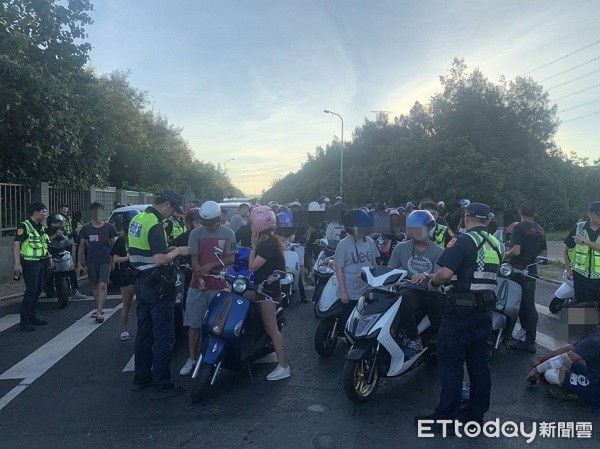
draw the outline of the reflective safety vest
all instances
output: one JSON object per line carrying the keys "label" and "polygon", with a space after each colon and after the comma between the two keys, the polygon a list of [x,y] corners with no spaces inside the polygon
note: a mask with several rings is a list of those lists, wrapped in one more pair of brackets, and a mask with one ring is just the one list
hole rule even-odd
{"label": "reflective safety vest", "polygon": [[445,238],[446,232],[448,228],[447,226],[439,224],[437,224],[433,238],[433,241],[437,244],[443,248],[445,248]]}
{"label": "reflective safety vest", "polygon": [[24,260],[33,261],[40,261],[46,257],[48,250],[48,245],[49,239],[47,235],[44,231],[38,232],[29,220],[25,220],[23,224],[27,232],[27,239],[21,244],[20,253]]}
{"label": "reflective safety vest", "polygon": [[[475,293],[485,291],[493,291],[497,284],[496,279],[498,269],[502,261],[503,249],[501,242],[495,237],[484,231],[470,231],[466,233],[473,241],[478,251],[475,271],[473,275],[474,279],[470,286],[470,292]],[[484,233],[494,245],[494,249],[482,235]]]}
{"label": "reflective safety vest", "polygon": [[[589,279],[600,279],[600,252],[594,250],[588,246],[583,244],[576,244],[575,247],[568,250],[568,256],[572,266],[573,271]],[[587,241],[591,241],[588,231],[585,228],[586,222],[579,222],[577,225],[577,235],[581,236]],[[600,243],[600,237],[598,237],[594,243]]]}
{"label": "reflective safety vest", "polygon": [[156,267],[152,254],[148,238],[150,229],[160,223],[166,243],[167,238],[163,228],[161,222],[154,213],[143,211],[132,218],[129,226],[128,237],[130,260],[131,264],[138,270],[142,271],[154,268]]}
{"label": "reflective safety vest", "polygon": [[174,239],[185,232],[185,229],[178,220],[173,217],[169,217],[169,221],[173,224],[171,232],[169,236],[170,240]]}
{"label": "reflective safety vest", "polygon": [[68,216],[64,215],[61,214],[65,220],[64,223],[64,230],[66,235],[70,237],[74,236],[74,232],[71,219]]}

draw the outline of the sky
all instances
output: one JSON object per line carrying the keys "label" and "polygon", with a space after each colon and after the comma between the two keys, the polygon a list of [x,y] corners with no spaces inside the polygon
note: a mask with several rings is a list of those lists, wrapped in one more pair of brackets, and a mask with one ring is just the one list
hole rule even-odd
{"label": "sky", "polygon": [[99,73],[130,69],[132,85],[149,93],[153,109],[167,116],[174,125],[183,127],[183,134],[198,159],[225,165],[234,184],[247,194],[258,194],[276,179],[298,169],[309,153],[341,136],[340,118],[323,112],[324,108],[338,113],[344,118],[344,141],[351,139],[352,131],[378,110],[390,111],[390,118],[408,112],[415,101],[427,102],[430,96],[441,90],[438,77],[448,71],[454,57],[464,58],[470,70],[478,66],[491,81],[528,75],[543,83],[558,106],[561,123],[556,139],[561,148],[595,160],[600,156],[600,10],[597,0],[545,1],[425,0],[370,1],[334,0],[271,1],[185,0],[95,0],[93,16],[95,23],[87,28],[91,45],[90,65]]}

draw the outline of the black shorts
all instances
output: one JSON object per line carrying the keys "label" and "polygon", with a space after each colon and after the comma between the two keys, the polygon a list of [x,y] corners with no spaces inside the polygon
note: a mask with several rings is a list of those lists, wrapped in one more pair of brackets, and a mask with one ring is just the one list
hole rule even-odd
{"label": "black shorts", "polygon": [[577,273],[574,273],[574,284],[575,296],[578,302],[594,302],[600,305],[600,280],[589,280],[582,276]]}
{"label": "black shorts", "polygon": [[116,286],[121,287],[133,286],[135,283],[136,275],[136,271],[132,268],[125,269],[114,269],[114,281]]}

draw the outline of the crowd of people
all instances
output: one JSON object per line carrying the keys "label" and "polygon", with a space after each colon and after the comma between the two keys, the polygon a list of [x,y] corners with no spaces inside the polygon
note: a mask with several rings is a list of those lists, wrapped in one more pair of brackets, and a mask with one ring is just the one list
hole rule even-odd
{"label": "crowd of people", "polygon": [[[56,238],[73,238],[77,245],[77,267],[72,276],[73,295],[79,296],[77,274],[87,273],[96,303],[93,319],[102,324],[108,284],[111,280],[120,288],[123,299],[121,340],[129,340],[129,316],[134,298],[137,302],[134,392],[153,386],[154,399],[180,395],[184,391],[171,380],[171,355],[174,339],[172,284],[175,258],[190,257],[193,272],[187,295],[184,323],[188,328],[189,356],[179,375],[190,375],[196,364],[203,320],[214,294],[229,287],[212,273],[223,268],[213,249],[220,248],[224,265],[232,264],[240,246],[250,247],[249,268],[258,284],[268,278],[276,270],[286,271],[283,241],[297,242],[306,249],[300,263],[299,289],[302,303],[308,302],[303,285],[312,283],[311,269],[319,247],[314,243],[323,238],[338,242],[333,257],[325,261],[335,267],[341,303],[354,304],[369,286],[359,277],[362,268],[381,264],[406,270],[412,282],[425,288],[406,290],[393,330],[408,358],[424,350],[417,331],[416,315],[423,310],[438,331],[438,355],[441,390],[440,403],[433,414],[418,419],[467,419],[481,422],[489,407],[491,384],[489,361],[490,310],[495,306],[496,272],[503,261],[534,274],[536,257],[548,255],[544,229],[535,221],[537,210],[532,202],[524,202],[520,209],[521,220],[500,231],[495,223],[495,218],[489,206],[464,199],[458,203],[460,220],[455,227],[449,225],[445,202],[428,199],[396,208],[381,202],[350,209],[339,196],[333,204],[326,196],[305,205],[296,200],[282,206],[274,202],[259,207],[243,203],[232,217],[214,201],[193,204],[186,212],[182,195],[167,189],[143,212],[131,211],[127,216],[123,235],[119,236],[114,226],[104,221],[104,207],[98,203],[91,204],[91,221],[85,225],[68,216],[67,205],[49,219],[46,205],[34,202],[28,209],[30,217],[18,228],[14,246],[15,275],[23,274],[26,286],[21,312],[21,330],[29,331],[48,323],[36,314],[36,302],[42,290],[44,269],[53,262],[48,256],[48,243]],[[587,342],[536,359],[530,378],[543,374],[549,383],[579,395],[593,403],[600,403],[600,337],[597,317],[595,327],[587,328]],[[565,263],[568,274],[574,278],[577,299],[600,303],[600,201],[590,204],[587,221],[576,224],[565,240]],[[276,324],[276,307],[281,298],[281,285],[273,281],[265,294],[246,292],[247,299],[258,304],[264,328],[274,344],[278,365],[266,378],[277,381],[291,376],[283,338]],[[510,342],[512,349],[535,353],[538,315],[535,305],[535,279],[515,274],[512,279],[522,287],[522,298],[519,318],[523,332]],[[471,384],[469,408],[461,408],[463,373],[466,364]],[[451,286],[450,292],[440,293],[441,285]],[[383,217],[385,224],[376,224],[376,217]],[[42,224],[48,219],[49,228],[45,231]]]}

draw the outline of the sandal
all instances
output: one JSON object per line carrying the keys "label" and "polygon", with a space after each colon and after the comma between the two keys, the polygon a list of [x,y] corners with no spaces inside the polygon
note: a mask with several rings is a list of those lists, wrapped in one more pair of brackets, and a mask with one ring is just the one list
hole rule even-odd
{"label": "sandal", "polygon": [[103,323],[104,321],[103,312],[101,313],[96,315],[95,319],[96,323]]}
{"label": "sandal", "polygon": [[94,319],[98,316],[98,314],[97,310],[95,311],[91,314],[91,318]]}

